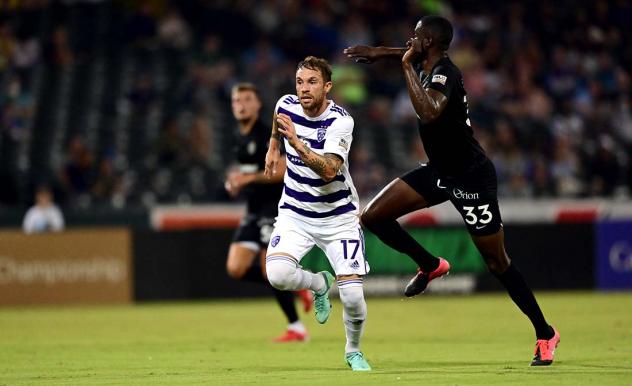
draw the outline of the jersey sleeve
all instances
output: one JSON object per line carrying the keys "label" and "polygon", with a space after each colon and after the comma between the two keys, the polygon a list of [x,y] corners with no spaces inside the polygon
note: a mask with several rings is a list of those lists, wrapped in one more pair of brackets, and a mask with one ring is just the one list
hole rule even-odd
{"label": "jersey sleeve", "polygon": [[353,136],[352,136],[354,124],[354,119],[350,116],[346,116],[338,118],[334,121],[327,131],[324,147],[324,153],[330,153],[338,155],[343,159],[344,163],[348,163],[348,156]]}
{"label": "jersey sleeve", "polygon": [[447,65],[442,64],[435,67],[433,71],[429,77],[428,88],[436,90],[440,92],[446,96],[446,98],[450,98],[451,92],[455,85],[458,80],[459,75],[454,71],[454,69]]}
{"label": "jersey sleeve", "polygon": [[289,94],[285,94],[287,95],[284,95],[276,102],[275,107],[273,113],[276,114],[279,112],[279,108],[287,109],[291,105],[299,103],[299,98],[295,95]]}

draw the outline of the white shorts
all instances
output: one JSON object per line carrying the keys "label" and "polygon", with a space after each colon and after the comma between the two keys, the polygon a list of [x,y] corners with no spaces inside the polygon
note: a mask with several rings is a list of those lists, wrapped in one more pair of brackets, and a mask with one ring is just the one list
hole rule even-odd
{"label": "white shorts", "polygon": [[365,257],[364,235],[359,223],[338,227],[331,227],[315,226],[291,217],[279,215],[276,220],[267,251],[268,257],[277,253],[290,255],[300,263],[301,259],[316,245],[325,253],[336,275],[366,275],[370,269]]}

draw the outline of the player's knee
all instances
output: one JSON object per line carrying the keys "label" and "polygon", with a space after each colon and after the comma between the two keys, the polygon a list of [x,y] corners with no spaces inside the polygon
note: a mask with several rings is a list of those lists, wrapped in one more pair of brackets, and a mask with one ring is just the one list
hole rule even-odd
{"label": "player's knee", "polygon": [[228,276],[234,279],[242,279],[245,274],[247,270],[247,267],[245,267],[240,264],[235,263],[234,261],[228,260],[226,264],[226,269]]}
{"label": "player's knee", "polygon": [[267,278],[270,284],[275,288],[281,290],[289,290],[292,285],[292,277],[296,271],[296,267],[286,263],[282,262],[266,262],[266,270]]}
{"label": "player's knee", "polygon": [[360,219],[361,223],[365,228],[370,229],[374,228],[374,227],[376,223],[376,216],[375,212],[370,205],[369,207],[365,207],[361,214]]}
{"label": "player's knee", "polygon": [[508,268],[510,263],[508,259],[503,257],[492,256],[494,257],[485,257],[484,259],[486,263],[488,269],[491,273],[495,275],[502,274]]}
{"label": "player's knee", "polygon": [[366,303],[364,298],[363,289],[361,286],[354,286],[352,287],[343,287],[339,289],[340,298],[346,313],[350,318],[355,319],[364,319],[366,316]]}

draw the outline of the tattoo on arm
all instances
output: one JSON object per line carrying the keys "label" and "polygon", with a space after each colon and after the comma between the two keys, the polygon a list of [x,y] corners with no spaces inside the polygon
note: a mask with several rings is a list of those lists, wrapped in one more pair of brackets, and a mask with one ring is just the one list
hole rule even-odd
{"label": "tattoo on arm", "polygon": [[314,153],[309,147],[304,144],[296,149],[302,161],[311,169],[324,179],[329,180],[335,177],[339,170],[342,164],[340,157],[334,154],[328,153],[323,156]]}
{"label": "tattoo on arm", "polygon": [[278,131],[277,117],[276,113],[274,114],[273,115],[272,127],[271,132],[271,138],[273,138],[279,141],[281,141],[281,135]]}
{"label": "tattoo on arm", "polygon": [[404,65],[404,75],[411,101],[415,111],[422,122],[425,123],[435,120],[443,110],[444,106],[429,95],[428,91],[424,89],[412,66],[413,65]]}

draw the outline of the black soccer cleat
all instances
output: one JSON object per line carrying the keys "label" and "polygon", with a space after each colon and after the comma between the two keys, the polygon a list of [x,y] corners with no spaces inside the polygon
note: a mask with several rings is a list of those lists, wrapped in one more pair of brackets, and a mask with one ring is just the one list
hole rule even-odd
{"label": "black soccer cleat", "polygon": [[425,291],[430,281],[438,277],[440,277],[448,273],[450,269],[450,265],[446,259],[439,258],[440,262],[438,267],[433,271],[428,274],[425,273],[419,269],[416,275],[410,280],[405,289],[404,295],[408,297],[412,297],[422,293]]}

